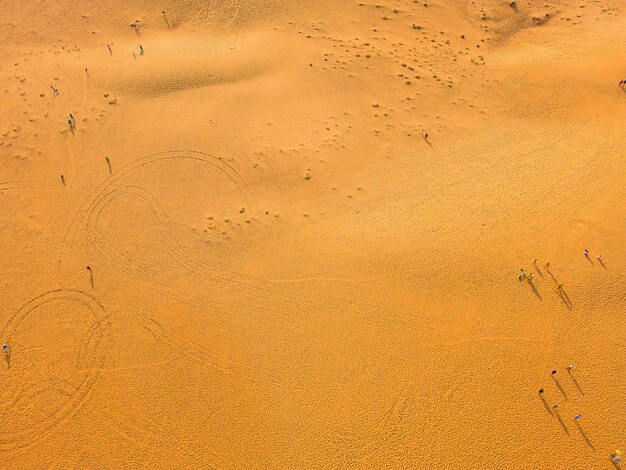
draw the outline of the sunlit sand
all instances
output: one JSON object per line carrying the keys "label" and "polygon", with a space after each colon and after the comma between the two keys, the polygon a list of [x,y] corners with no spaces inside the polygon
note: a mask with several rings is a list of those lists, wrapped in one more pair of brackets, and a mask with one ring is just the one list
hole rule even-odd
{"label": "sunlit sand", "polygon": [[626,326],[626,85],[626,4],[620,0],[369,2],[330,0],[49,1],[33,2],[0,1],[0,287],[0,461],[6,469],[186,468],[195,469],[413,469],[434,468],[613,469],[626,445]]}

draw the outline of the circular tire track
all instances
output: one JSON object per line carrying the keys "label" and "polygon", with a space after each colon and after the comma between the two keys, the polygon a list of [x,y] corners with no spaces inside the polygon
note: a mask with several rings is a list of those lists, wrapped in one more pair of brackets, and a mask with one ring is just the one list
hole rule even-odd
{"label": "circular tire track", "polygon": [[[273,303],[279,302],[275,309],[261,308],[257,302],[238,305],[265,314],[279,310],[287,303],[297,306],[305,304],[321,309],[331,309],[347,303],[324,295],[299,295],[291,290],[288,283],[250,276],[213,266],[205,260],[197,258],[181,247],[177,237],[170,228],[172,223],[165,209],[155,196],[141,186],[141,170],[151,165],[187,161],[194,161],[224,175],[237,189],[252,214],[260,212],[254,193],[236,169],[222,159],[203,152],[174,150],[145,156],[119,169],[92,191],[74,215],[62,244],[61,265],[80,230],[84,228],[91,242],[112,262],[131,269],[145,278],[147,283],[169,297],[180,299],[184,295],[184,301],[193,305],[203,305],[210,294],[184,288],[180,286],[169,286],[167,282],[159,280],[165,270],[163,266],[144,263],[119,249],[98,231],[98,223],[106,207],[116,199],[123,196],[130,196],[137,199],[146,206],[157,222],[159,235],[164,242],[164,248],[177,264],[189,271],[223,283],[242,287],[257,297]],[[234,302],[222,302],[215,296],[211,296],[211,303],[232,306]],[[277,287],[283,285],[279,296],[276,291]],[[196,282],[202,282],[202,278],[198,278]],[[346,302],[352,306],[356,302]]]}
{"label": "circular tire track", "polygon": [[[88,315],[89,328],[84,331],[76,358],[72,358],[72,376],[55,381],[45,377],[37,383],[32,383],[11,398],[8,403],[2,403],[0,426],[0,450],[15,449],[28,446],[49,434],[60,424],[75,413],[83,405],[106,363],[108,352],[107,343],[109,336],[109,316],[105,308],[97,299],[82,291],[75,289],[59,289],[47,291],[32,299],[11,316],[0,333],[0,339],[3,343],[14,344],[14,339],[19,337],[18,328],[24,321],[37,314],[40,308],[59,303],[77,303]],[[7,415],[10,416],[14,407],[22,400],[31,399],[50,390],[57,391],[65,396],[64,403],[43,418],[35,421],[31,419],[23,428],[7,429]],[[3,363],[0,369],[2,377],[2,387],[11,387],[11,369],[29,366],[19,362],[20,352],[15,350],[10,361],[10,368]],[[62,381],[66,386],[64,390],[58,388]]]}
{"label": "circular tire track", "polygon": [[143,157],[121,168],[95,188],[81,205],[77,212],[73,215],[70,225],[63,239],[62,246],[61,260],[74,240],[77,230],[86,223],[87,219],[93,216],[92,214],[97,211],[102,199],[107,197],[110,191],[116,188],[118,184],[122,179],[147,166],[162,162],[181,161],[188,160],[207,165],[222,173],[238,188],[246,203],[258,211],[258,206],[255,196],[237,170],[222,159],[203,152],[174,150],[153,154]]}

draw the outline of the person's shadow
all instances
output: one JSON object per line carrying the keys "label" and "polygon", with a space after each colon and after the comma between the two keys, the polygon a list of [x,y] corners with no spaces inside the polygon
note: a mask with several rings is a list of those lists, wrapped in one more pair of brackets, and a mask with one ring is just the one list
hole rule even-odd
{"label": "person's shadow", "polygon": [[557,291],[558,295],[569,310],[572,310],[572,306],[573,307],[569,298],[562,288],[558,288]]}
{"label": "person's shadow", "polygon": [[552,410],[550,408],[543,395],[544,394],[541,394],[539,395],[546,410],[549,414],[552,414]]}
{"label": "person's shadow", "polygon": [[583,391],[575,377],[573,375],[571,371],[568,371],[568,373],[573,381],[575,385],[583,396],[585,395]]}
{"label": "person's shadow", "polygon": [[7,368],[10,369],[11,367],[11,351],[12,350],[8,349],[6,350],[5,351],[5,359],[7,364]]}
{"label": "person's shadow", "polygon": [[570,434],[565,424],[559,414],[557,410],[555,408],[554,414],[565,433],[569,436]]}
{"label": "person's shadow", "polygon": [[554,282],[558,285],[559,283],[557,279],[555,277],[551,271],[548,267],[545,267],[546,270],[551,277]]}
{"label": "person's shadow", "polygon": [[532,292],[537,296],[539,300],[542,300],[542,298],[538,291],[537,290],[532,280],[533,279],[531,279],[527,277],[526,279],[531,288]]}
{"label": "person's shadow", "polygon": [[558,380],[555,376],[552,376],[553,379],[555,384],[566,400],[567,400],[567,395],[565,391],[561,385]]}
{"label": "person's shadow", "polygon": [[574,419],[574,422],[580,433],[586,442],[591,448],[594,452],[596,450],[591,442],[586,435],[584,431],[578,422],[578,420]]}

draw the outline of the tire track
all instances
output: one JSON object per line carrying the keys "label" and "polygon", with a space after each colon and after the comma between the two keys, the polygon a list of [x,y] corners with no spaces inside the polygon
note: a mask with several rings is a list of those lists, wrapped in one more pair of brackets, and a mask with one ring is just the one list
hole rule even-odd
{"label": "tire track", "polygon": [[[110,317],[105,307],[94,297],[78,289],[57,289],[47,291],[33,298],[10,317],[0,333],[0,337],[3,343],[12,344],[12,339],[18,336],[17,329],[29,316],[37,314],[39,308],[52,304],[74,303],[84,308],[91,316],[91,325],[83,337],[73,367],[74,371],[70,377],[56,380],[63,385],[60,389],[55,382],[50,383],[50,379],[45,379],[20,392],[11,407],[3,407],[3,419],[0,423],[0,450],[12,450],[27,447],[40,440],[55,430],[59,425],[72,416],[80,409],[87,399],[100,374],[100,370],[104,367],[108,356],[107,342],[109,337]],[[20,429],[8,429],[2,425],[8,415],[21,399],[30,399],[49,390],[58,391],[67,397],[66,402],[43,419],[36,421],[36,424]],[[1,373],[5,376],[2,381],[10,387],[11,369],[3,368]],[[22,365],[18,362],[11,365],[12,369]],[[89,369],[84,374],[80,369]]]}

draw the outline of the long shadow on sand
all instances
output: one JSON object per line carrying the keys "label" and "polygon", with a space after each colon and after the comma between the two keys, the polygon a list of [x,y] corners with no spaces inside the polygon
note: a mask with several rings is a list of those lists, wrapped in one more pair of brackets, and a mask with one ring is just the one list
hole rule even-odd
{"label": "long shadow on sand", "polygon": [[552,411],[549,406],[542,394],[539,395],[544,406],[546,410],[549,414],[552,414]]}
{"label": "long shadow on sand", "polygon": [[558,411],[555,410],[554,414],[565,433],[569,436],[570,434],[565,424],[559,414]]}
{"label": "long shadow on sand", "polygon": [[546,270],[551,277],[555,284],[558,285],[559,283],[558,281],[548,267]]}
{"label": "long shadow on sand", "polygon": [[578,382],[574,376],[573,375],[571,371],[568,371],[569,374],[575,385],[583,396],[585,395],[584,392],[580,386]]}
{"label": "long shadow on sand", "polygon": [[559,296],[563,302],[569,310],[572,310],[573,306],[568,296],[565,292],[562,287],[561,288],[557,288],[557,292]]}
{"label": "long shadow on sand", "polygon": [[553,380],[554,380],[555,384],[566,400],[567,400],[567,395],[565,391],[562,387],[558,380],[555,376],[552,376]]}
{"label": "long shadow on sand", "polygon": [[542,300],[542,298],[538,291],[537,290],[532,280],[528,278],[527,277],[527,281],[533,293],[537,296],[539,300]]}
{"label": "long shadow on sand", "polygon": [[576,419],[574,422],[580,433],[586,442],[591,448],[594,452],[596,450],[591,442],[588,438],[584,431]]}

